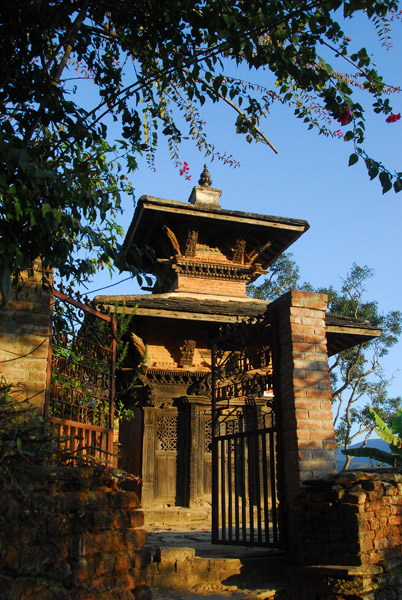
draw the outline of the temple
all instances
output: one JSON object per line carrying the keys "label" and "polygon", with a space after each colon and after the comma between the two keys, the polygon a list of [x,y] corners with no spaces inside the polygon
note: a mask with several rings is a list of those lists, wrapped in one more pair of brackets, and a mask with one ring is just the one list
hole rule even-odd
{"label": "temple", "polygon": [[[310,227],[304,220],[228,210],[220,207],[221,190],[213,188],[206,166],[197,185],[186,202],[144,196],[140,198],[125,240],[125,248],[129,261],[136,262],[138,251],[142,253],[144,271],[152,277],[153,286],[144,295],[101,296],[97,299],[107,304],[136,308],[132,324],[130,353],[126,363],[127,377],[141,366],[138,384],[125,400],[126,407],[132,409],[136,415],[133,420],[120,422],[120,467],[142,479],[138,489],[143,506],[183,506],[192,507],[211,501],[212,464],[211,459],[211,345],[222,326],[262,315],[267,311],[267,302],[250,298],[246,293],[246,286],[268,271],[273,262]],[[373,329],[356,321],[326,314],[324,309],[325,330],[320,348],[326,362],[329,356],[376,335]],[[265,371],[265,389],[255,401],[255,409],[260,415],[274,393],[272,365],[267,363]],[[329,378],[323,391],[328,409],[320,423],[323,431],[331,430]],[[334,469],[334,445],[325,440],[320,447],[327,449],[330,468]]]}

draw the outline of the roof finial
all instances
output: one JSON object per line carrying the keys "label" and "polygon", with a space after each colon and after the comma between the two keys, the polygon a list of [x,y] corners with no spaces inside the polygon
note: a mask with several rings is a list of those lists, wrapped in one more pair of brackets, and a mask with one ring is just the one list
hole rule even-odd
{"label": "roof finial", "polygon": [[205,163],[203,172],[201,174],[198,184],[203,187],[210,187],[212,184],[212,180],[206,164]]}

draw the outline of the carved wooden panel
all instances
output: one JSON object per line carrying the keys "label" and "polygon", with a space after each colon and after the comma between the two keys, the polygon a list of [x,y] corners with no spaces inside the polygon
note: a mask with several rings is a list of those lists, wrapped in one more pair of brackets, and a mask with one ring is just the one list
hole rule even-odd
{"label": "carved wooden panel", "polygon": [[158,416],[157,419],[156,435],[157,437],[157,451],[165,451],[163,452],[176,451],[177,449],[177,416]]}
{"label": "carved wooden panel", "polygon": [[194,257],[196,254],[196,249],[198,238],[198,231],[194,230],[190,230],[187,237],[186,244],[185,253],[186,257]]}
{"label": "carved wooden panel", "polygon": [[233,252],[233,262],[236,263],[243,263],[244,261],[244,256],[246,244],[246,240],[242,239],[237,239],[235,245]]}
{"label": "carved wooden panel", "polygon": [[205,421],[204,434],[204,452],[209,453],[213,452],[212,451],[212,420],[210,419],[206,419]]}
{"label": "carved wooden panel", "polygon": [[193,362],[194,353],[196,346],[196,340],[192,339],[187,339],[183,341],[182,354],[180,361],[180,366],[192,366]]}
{"label": "carved wooden panel", "polygon": [[158,453],[156,457],[156,486],[155,484],[156,499],[162,502],[170,502],[174,504],[176,492],[176,453],[170,452],[162,453]]}
{"label": "carved wooden panel", "polygon": [[157,408],[155,422],[155,459],[154,482],[154,503],[161,503],[174,505],[176,500],[176,484],[177,462],[178,432],[178,416],[176,411],[170,410],[158,410]]}

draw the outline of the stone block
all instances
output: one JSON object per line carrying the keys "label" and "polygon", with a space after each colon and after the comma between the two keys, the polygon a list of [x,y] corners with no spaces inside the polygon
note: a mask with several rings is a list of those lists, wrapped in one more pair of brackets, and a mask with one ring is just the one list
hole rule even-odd
{"label": "stone block", "polygon": [[126,492],[121,490],[117,490],[109,495],[110,502],[110,506],[113,508],[131,509],[135,509],[140,507],[140,502],[137,495],[133,492]]}
{"label": "stone block", "polygon": [[126,513],[128,521],[129,527],[135,528],[136,527],[142,527],[144,524],[144,512],[141,510],[135,510],[133,511],[129,511]]}
{"label": "stone block", "polygon": [[130,529],[132,530],[127,530],[126,535],[126,543],[132,548],[139,550],[145,545],[147,538],[147,531],[144,529]]}

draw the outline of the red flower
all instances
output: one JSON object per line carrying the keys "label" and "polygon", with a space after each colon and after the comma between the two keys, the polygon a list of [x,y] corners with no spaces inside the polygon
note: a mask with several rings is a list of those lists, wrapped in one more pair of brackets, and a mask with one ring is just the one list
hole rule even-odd
{"label": "red flower", "polygon": [[337,120],[341,125],[345,125],[349,122],[350,118],[350,112],[349,108],[344,108],[340,113],[340,114]]}
{"label": "red flower", "polygon": [[386,120],[387,123],[393,123],[401,119],[401,115],[400,113],[396,114],[392,113],[391,114]]}
{"label": "red flower", "polygon": [[183,162],[183,166],[184,167],[180,168],[180,175],[182,176],[186,174],[186,179],[190,180],[191,176],[188,176],[187,173],[189,171],[189,167],[187,162],[185,161]]}

